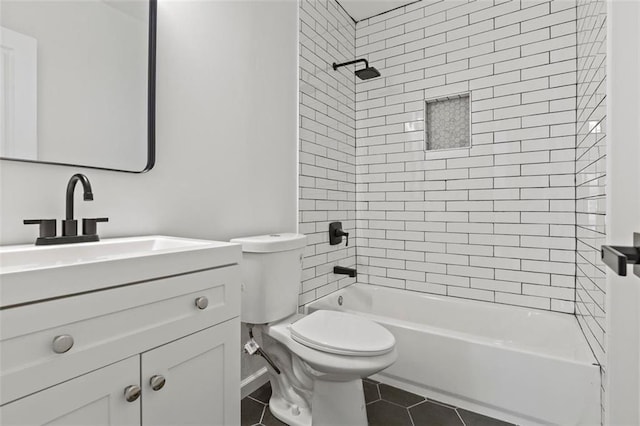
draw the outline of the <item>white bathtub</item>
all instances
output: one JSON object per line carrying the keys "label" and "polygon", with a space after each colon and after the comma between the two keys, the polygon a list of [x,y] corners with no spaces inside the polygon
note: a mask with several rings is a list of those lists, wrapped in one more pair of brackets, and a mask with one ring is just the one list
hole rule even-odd
{"label": "white bathtub", "polygon": [[574,316],[524,308],[411,292],[364,284],[356,284],[306,305],[307,312],[319,309],[337,310],[356,313],[371,318],[389,329],[396,338],[399,357],[395,364],[374,377],[380,381],[437,400],[517,424],[600,425],[600,376],[599,367],[584,338]]}

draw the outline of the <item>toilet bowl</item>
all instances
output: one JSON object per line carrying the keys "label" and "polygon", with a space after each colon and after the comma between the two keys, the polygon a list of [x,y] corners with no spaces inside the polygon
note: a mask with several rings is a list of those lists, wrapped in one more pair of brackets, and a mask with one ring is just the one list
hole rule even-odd
{"label": "toilet bowl", "polygon": [[387,368],[396,360],[395,339],[389,331],[372,321],[353,315],[332,311],[317,311],[307,316],[295,315],[278,322],[261,326],[264,349],[281,370],[280,374],[269,368],[269,373],[273,391],[269,407],[275,416],[291,426],[326,425],[366,425],[367,421],[363,389],[361,379]]}
{"label": "toilet bowl", "polygon": [[262,337],[262,347],[280,373],[269,365],[268,369],[272,390],[269,407],[274,416],[291,426],[329,425],[354,426],[367,426],[367,420],[363,388],[361,379],[386,368],[396,361],[395,338],[388,330],[373,321],[348,313],[320,310],[307,315],[296,314],[306,236],[298,234],[271,234],[254,237],[237,238],[230,241],[242,244],[243,258],[241,265],[243,283],[242,290],[242,321],[253,325],[253,330],[259,330]]}

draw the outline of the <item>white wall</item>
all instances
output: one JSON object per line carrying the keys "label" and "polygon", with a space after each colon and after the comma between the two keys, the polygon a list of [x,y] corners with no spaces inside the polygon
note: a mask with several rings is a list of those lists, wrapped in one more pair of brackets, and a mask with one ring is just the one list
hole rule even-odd
{"label": "white wall", "polygon": [[83,172],[90,178],[96,198],[93,202],[81,201],[80,188],[76,192],[76,217],[108,216],[111,222],[99,225],[101,237],[154,234],[225,240],[233,237],[272,232],[296,232],[297,174],[297,3],[289,1],[275,2],[170,1],[160,0],[158,22],[157,105],[157,165],[147,174],[129,174],[86,169],[4,161],[0,162],[0,244],[32,243],[37,235],[37,228],[21,225],[24,218],[63,218],[66,182],[74,172]]}
{"label": "white wall", "polygon": [[297,6],[294,2],[160,1],[158,23],[157,104],[157,160],[155,168],[145,174],[128,174],[87,169],[1,161],[1,244],[30,243],[36,238],[37,228],[21,225],[24,218],[62,218],[64,214],[64,196],[67,180],[75,172],[82,171],[90,178],[95,194],[95,202],[83,202],[78,188],[76,199],[76,217],[109,216],[110,222],[99,227],[102,237],[157,233],[224,240],[237,236],[276,231],[296,231],[296,196]]}
{"label": "white wall", "polygon": [[[640,232],[640,133],[640,79],[640,29],[638,25],[640,18],[640,2],[632,1],[607,1],[607,117],[608,123],[606,192],[607,196],[606,212],[607,244],[626,246],[631,245],[634,232]],[[607,268],[606,321],[606,339],[605,412],[604,425],[640,425],[640,279],[631,273],[626,277],[617,276]]]}

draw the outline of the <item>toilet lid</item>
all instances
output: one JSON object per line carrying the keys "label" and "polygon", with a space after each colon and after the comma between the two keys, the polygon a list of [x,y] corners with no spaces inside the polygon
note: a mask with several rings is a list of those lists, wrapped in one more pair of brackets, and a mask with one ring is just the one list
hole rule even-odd
{"label": "toilet lid", "polygon": [[290,326],[291,335],[294,340],[306,346],[325,352],[342,355],[363,356],[373,356],[380,355],[390,352],[395,344],[395,338],[389,331],[380,325],[368,319],[355,315],[342,312],[325,310],[318,310],[300,319]]}

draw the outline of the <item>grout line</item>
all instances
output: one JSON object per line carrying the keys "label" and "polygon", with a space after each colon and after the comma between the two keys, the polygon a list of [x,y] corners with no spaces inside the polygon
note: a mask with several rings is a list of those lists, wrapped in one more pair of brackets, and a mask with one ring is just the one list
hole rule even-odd
{"label": "grout line", "polygon": [[407,412],[412,426],[416,426],[415,423],[415,422],[411,414],[411,412],[408,407],[407,410]]}
{"label": "grout line", "polygon": [[246,398],[248,398],[263,405],[267,405],[264,402],[252,397],[249,395],[247,395]]}
{"label": "grout line", "polygon": [[423,400],[417,403],[407,407],[405,408],[409,409],[413,408],[424,403],[430,401],[426,398],[423,399]]}
{"label": "grout line", "polygon": [[[403,408],[408,410],[408,408],[412,408],[416,405],[420,405],[420,403],[412,405],[413,406],[408,407],[397,403],[386,399],[382,399],[382,397],[380,400],[388,403],[398,407]],[[422,400],[421,403],[426,402],[426,398],[423,402]],[[418,396],[420,395],[415,395]]]}
{"label": "grout line", "polygon": [[426,400],[431,403],[447,408],[451,409],[455,409],[459,408],[449,404],[443,403],[439,401],[427,398]]}
{"label": "grout line", "polygon": [[458,409],[457,407],[454,411],[456,412],[456,414],[460,420],[463,426],[466,426],[466,424],[464,420],[458,411]]}

